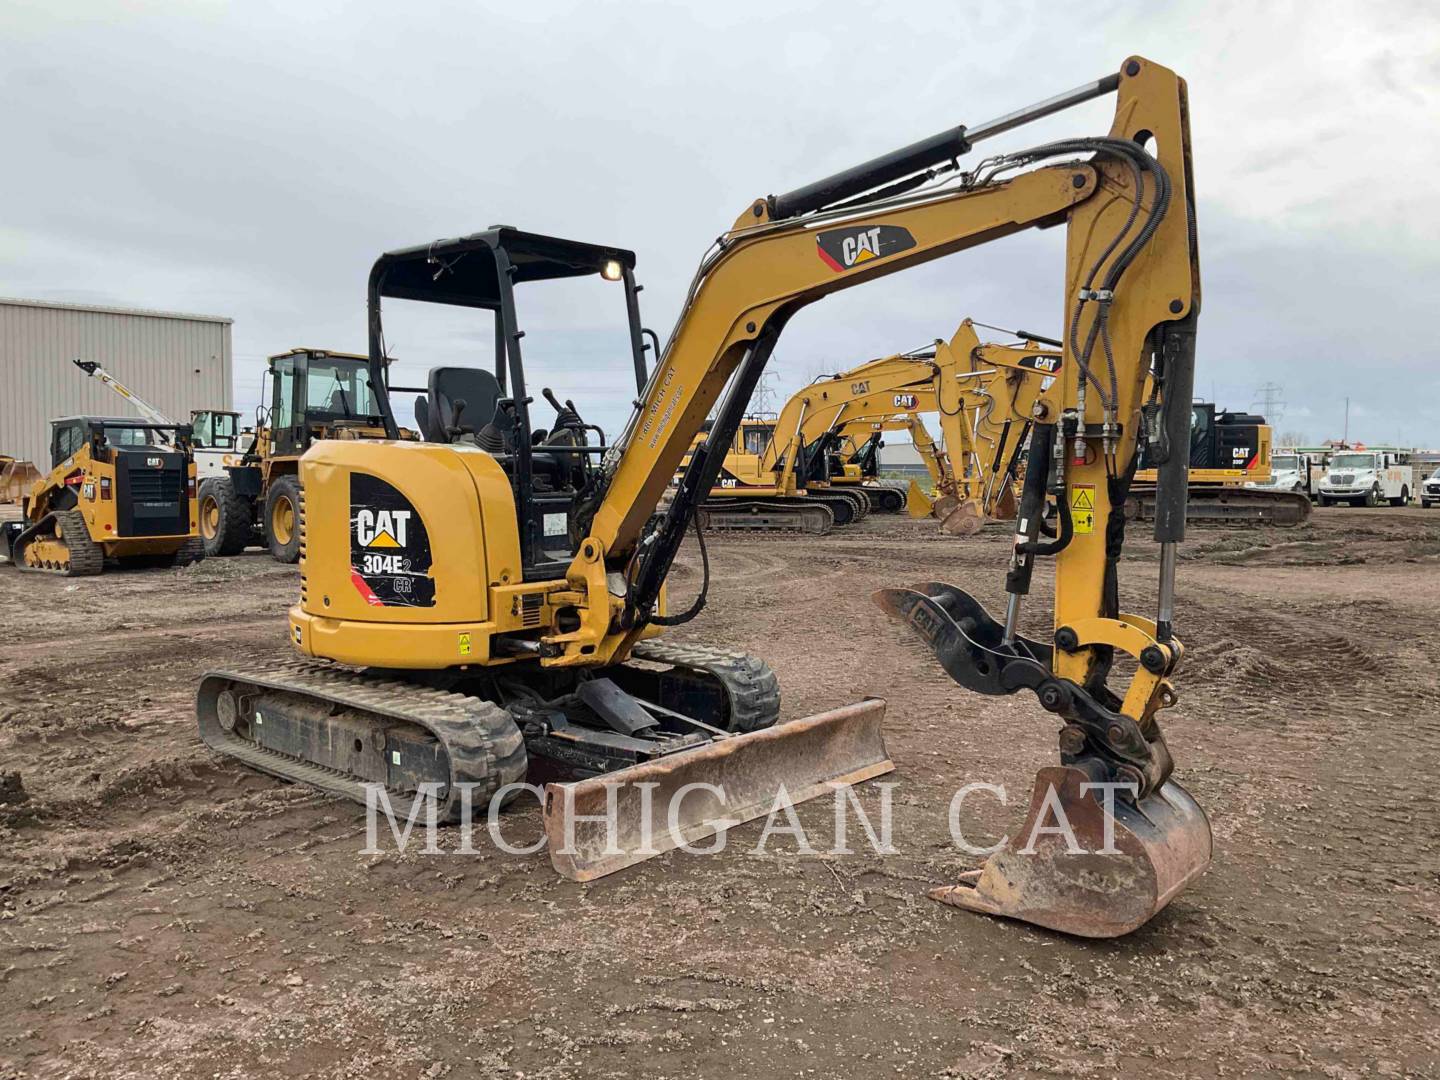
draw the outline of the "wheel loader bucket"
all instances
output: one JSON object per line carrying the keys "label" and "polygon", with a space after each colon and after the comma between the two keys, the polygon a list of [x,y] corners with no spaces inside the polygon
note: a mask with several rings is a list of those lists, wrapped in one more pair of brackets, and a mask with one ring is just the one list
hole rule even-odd
{"label": "wheel loader bucket", "polygon": [[689,845],[788,805],[793,805],[893,771],[883,740],[884,700],[873,699],[751,733],[720,738],[704,746],[589,779],[546,785],[543,820],[553,866],[562,876],[575,881],[593,880],[684,845]]}
{"label": "wheel loader bucket", "polygon": [[932,899],[969,910],[1021,920],[1071,935],[1093,938],[1121,937],[1143,925],[1211,864],[1212,838],[1208,820],[1194,799],[1175,782],[1167,782],[1155,793],[1131,805],[1117,793],[1113,800],[1113,815],[1106,812],[1104,792],[1081,788],[1089,778],[1077,767],[1047,767],[1038,772],[1026,820],[981,869],[964,875],[960,884],[932,891]]}
{"label": "wheel loader bucket", "polygon": [[20,503],[33,486],[42,477],[33,463],[27,460],[17,460],[0,456],[0,504]]}
{"label": "wheel loader bucket", "polygon": [[985,513],[980,503],[976,500],[967,499],[958,501],[954,507],[943,517],[941,524],[942,531],[951,536],[971,536],[981,531],[985,521]]}
{"label": "wheel loader bucket", "polygon": [[917,481],[912,479],[909,483],[906,501],[906,510],[908,515],[913,518],[924,518],[932,515],[934,504],[927,494],[922,490]]}

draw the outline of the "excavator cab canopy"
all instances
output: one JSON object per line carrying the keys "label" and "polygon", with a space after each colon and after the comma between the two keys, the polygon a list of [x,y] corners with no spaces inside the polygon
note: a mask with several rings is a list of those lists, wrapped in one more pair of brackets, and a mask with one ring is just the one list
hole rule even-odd
{"label": "excavator cab canopy", "polygon": [[[494,331],[493,367],[447,366],[433,368],[416,406],[416,423],[427,442],[473,442],[495,455],[511,480],[519,521],[524,569],[528,581],[564,576],[580,534],[573,519],[575,493],[587,487],[599,455],[605,451],[604,432],[581,419],[572,402],[559,403],[547,388],[544,392],[556,412],[552,431],[533,426],[522,355],[522,330],[513,293],[517,284],[593,276],[622,285],[637,389],[643,389],[647,378],[644,337],[639,314],[634,252],[618,247],[590,244],[499,226],[474,234],[391,251],[376,260],[369,278],[369,373],[372,386],[384,386],[386,359],[381,300],[390,298],[491,311]],[[399,428],[387,393],[377,395],[387,436],[395,439]]]}

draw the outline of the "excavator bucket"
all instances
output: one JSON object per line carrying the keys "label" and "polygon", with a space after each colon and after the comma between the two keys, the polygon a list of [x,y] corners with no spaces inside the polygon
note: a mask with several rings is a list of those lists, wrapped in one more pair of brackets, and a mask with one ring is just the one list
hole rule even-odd
{"label": "excavator bucket", "polygon": [[1018,502],[1013,484],[1003,484],[995,500],[990,513],[991,520],[1006,522],[1015,520],[1018,510]]}
{"label": "excavator bucket", "polygon": [[916,519],[928,517],[932,514],[934,507],[933,502],[913,478],[909,483],[906,501],[906,511],[909,516]]}
{"label": "excavator bucket", "polygon": [[980,532],[985,522],[985,513],[979,500],[966,499],[957,501],[953,508],[944,516],[941,522],[942,531],[951,536],[970,536]]}
{"label": "excavator bucket", "polygon": [[33,486],[42,477],[33,463],[27,460],[19,460],[0,455],[0,504],[20,503]]}
{"label": "excavator bucket", "polygon": [[751,733],[722,738],[704,746],[589,779],[546,785],[544,823],[552,863],[559,874],[574,881],[590,881],[684,845],[693,844],[768,813],[894,771],[883,741],[884,700],[873,699]]}
{"label": "excavator bucket", "polygon": [[1155,793],[1132,805],[1117,797],[1110,800],[1114,813],[1107,813],[1103,792],[1081,789],[1089,777],[1080,769],[1057,765],[1039,770],[1025,822],[981,868],[963,875],[961,883],[932,891],[932,899],[969,910],[1017,919],[1076,936],[1095,938],[1119,937],[1141,927],[1211,863],[1212,838],[1208,820],[1189,792],[1170,780]]}

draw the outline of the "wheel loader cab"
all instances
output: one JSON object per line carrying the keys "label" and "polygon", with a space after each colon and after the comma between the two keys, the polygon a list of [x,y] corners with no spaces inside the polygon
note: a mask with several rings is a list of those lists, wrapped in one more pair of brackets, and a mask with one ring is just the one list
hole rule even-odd
{"label": "wheel loader cab", "polygon": [[[378,396],[373,390],[366,358],[355,354],[342,354],[317,349],[299,348],[269,358],[270,402],[269,424],[274,456],[294,456],[303,453],[315,439],[328,437],[345,426],[378,429],[381,425]],[[372,385],[386,386],[383,377]]]}

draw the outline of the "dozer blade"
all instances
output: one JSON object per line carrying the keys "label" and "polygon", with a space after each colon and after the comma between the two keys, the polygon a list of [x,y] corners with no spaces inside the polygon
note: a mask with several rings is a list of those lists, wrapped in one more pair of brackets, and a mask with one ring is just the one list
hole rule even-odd
{"label": "dozer blade", "polygon": [[913,518],[924,518],[932,515],[934,504],[913,478],[909,483],[906,498],[905,508],[908,515]]}
{"label": "dozer blade", "polygon": [[[960,884],[932,891],[932,898],[964,909],[1021,920],[1076,936],[1099,938],[1121,937],[1143,925],[1211,864],[1212,838],[1208,820],[1191,795],[1172,780],[1134,806],[1115,796],[1113,817],[1105,812],[1103,791],[1080,791],[1088,776],[1080,769],[1057,765],[1039,770],[1025,822],[979,870],[965,874]],[[1062,831],[1067,822],[1076,844]]]}
{"label": "dozer blade", "polygon": [[942,520],[941,527],[946,534],[954,536],[971,536],[981,531],[985,521],[985,514],[981,505],[977,500],[960,500]]}
{"label": "dozer blade", "polygon": [[873,699],[751,733],[719,739],[704,746],[589,779],[546,785],[544,823],[552,863],[559,874],[574,881],[592,880],[770,813],[778,805],[795,804],[894,771],[883,742],[884,700]]}

